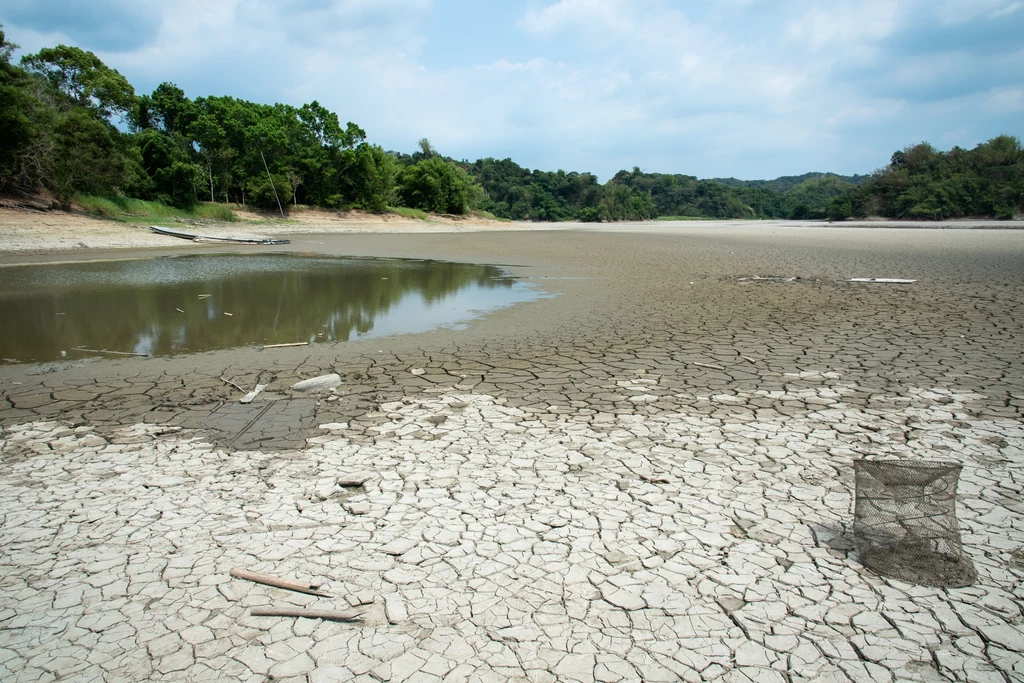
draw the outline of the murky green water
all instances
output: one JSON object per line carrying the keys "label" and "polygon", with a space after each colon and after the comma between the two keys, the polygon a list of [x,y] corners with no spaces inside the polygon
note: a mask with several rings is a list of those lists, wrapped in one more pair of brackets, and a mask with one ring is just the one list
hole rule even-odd
{"label": "murky green water", "polygon": [[487,311],[539,297],[540,290],[508,277],[497,267],[445,262],[338,258],[273,254],[269,255],[205,255],[141,260],[0,268],[0,359],[4,362],[38,362],[89,355],[75,347],[161,356],[251,345],[301,342],[320,343],[430,330],[442,326],[456,326]]}

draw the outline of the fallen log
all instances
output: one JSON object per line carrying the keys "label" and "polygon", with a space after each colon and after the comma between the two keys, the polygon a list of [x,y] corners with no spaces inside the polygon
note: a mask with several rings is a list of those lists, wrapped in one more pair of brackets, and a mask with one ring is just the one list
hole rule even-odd
{"label": "fallen log", "polygon": [[287,608],[280,609],[276,608],[250,608],[250,616],[257,616],[289,617],[319,619],[343,622],[358,622],[362,620],[362,616],[360,612],[330,610]]}
{"label": "fallen log", "polygon": [[692,362],[693,365],[711,369],[718,370],[723,370],[726,368],[716,365],[698,362]]}
{"label": "fallen log", "polygon": [[185,232],[159,226],[149,226],[153,232],[167,236],[190,240],[195,242],[214,243],[245,244],[272,245],[281,245],[290,243],[288,239],[223,237],[195,234]]}
{"label": "fallen log", "polygon": [[280,578],[270,575],[248,571],[243,569],[233,568],[230,572],[231,576],[237,578],[284,589],[324,597],[330,597],[330,595],[319,590],[321,584],[309,582],[305,583],[293,580]]}
{"label": "fallen log", "polygon": [[145,353],[127,352],[104,350],[84,348],[82,347],[70,347],[70,350],[78,351],[82,352],[99,353],[118,355],[134,356],[143,357],[147,357],[150,355]]}
{"label": "fallen log", "polygon": [[306,346],[310,342],[297,342],[295,343],[285,343],[265,345],[262,346],[263,349],[281,348],[290,347]]}
{"label": "fallen log", "polygon": [[293,390],[303,392],[324,390],[333,388],[341,385],[343,379],[336,373],[324,375],[297,382],[292,387]]}

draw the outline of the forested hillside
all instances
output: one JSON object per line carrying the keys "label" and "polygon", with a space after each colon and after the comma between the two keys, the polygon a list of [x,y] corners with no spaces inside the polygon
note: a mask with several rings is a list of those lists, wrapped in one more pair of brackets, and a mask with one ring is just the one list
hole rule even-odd
{"label": "forested hillside", "polygon": [[894,153],[889,166],[874,175],[851,194],[851,210],[854,215],[878,215],[893,218],[939,219],[981,216],[1009,219],[1024,211],[1024,150],[1019,139],[1004,134],[967,151],[957,146],[947,152],[940,152],[925,142]]}
{"label": "forested hillside", "polygon": [[529,170],[510,160],[456,161],[441,155],[423,138],[414,154],[387,151],[368,141],[364,130],[314,101],[301,106],[260,104],[223,96],[188,97],[179,87],[165,82],[149,94],[137,94],[127,79],[86,50],[60,45],[23,57],[18,65],[0,27],[0,193],[11,195],[43,192],[64,208],[76,202],[147,200],[187,210],[197,205],[240,204],[283,212],[296,203],[333,209],[359,208],[376,213],[400,207],[445,214],[461,214],[476,210],[515,220],[556,221],[610,221],[676,217],[699,218],[843,218],[868,215],[935,219],[969,216],[1011,217],[1024,210],[1024,152],[1018,139],[1002,135],[969,151],[958,148],[943,153],[924,143],[894,153],[890,165],[867,177],[814,173],[771,180],[701,179],[687,175],[621,171],[603,185],[593,173]]}

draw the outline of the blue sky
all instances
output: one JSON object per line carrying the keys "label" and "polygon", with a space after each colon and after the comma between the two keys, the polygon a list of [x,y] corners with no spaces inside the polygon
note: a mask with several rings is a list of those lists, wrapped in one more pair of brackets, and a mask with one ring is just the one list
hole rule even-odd
{"label": "blue sky", "polygon": [[9,40],[22,45],[21,55],[62,42],[91,50],[127,77],[139,92],[150,92],[163,80],[178,84],[191,97],[215,94],[298,105],[315,99],[366,130],[371,141],[390,149],[412,153],[419,138],[426,136],[441,153],[457,158],[508,157],[529,168],[594,171],[603,181],[622,168],[712,177],[769,178],[814,170],[865,174],[885,165],[894,150],[925,140],[940,148],[971,147],[1003,132],[1024,138],[1024,0],[175,0],[4,0],[0,13]]}

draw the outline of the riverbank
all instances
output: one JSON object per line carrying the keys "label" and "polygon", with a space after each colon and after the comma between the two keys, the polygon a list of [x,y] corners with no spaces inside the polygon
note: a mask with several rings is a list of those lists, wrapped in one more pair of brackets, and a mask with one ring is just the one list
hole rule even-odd
{"label": "riverbank", "polygon": [[[463,329],[292,349],[245,348],[190,356],[0,366],[0,505],[3,509],[0,670],[5,681],[64,678],[341,680],[1013,680],[1023,669],[1024,489],[1024,233],[1010,230],[890,230],[702,222],[683,226],[565,226],[558,230],[486,230],[421,234],[293,232],[290,249],[315,253],[430,258],[497,264],[557,295],[496,312]],[[955,459],[964,465],[959,510],[964,547],[980,574],[975,587],[945,590],[880,578],[861,565],[852,539],[852,459],[866,456]],[[363,608],[364,622],[358,625],[250,616],[250,608],[272,606]],[[228,573],[236,567],[324,583],[333,597],[317,599],[241,582]],[[210,250],[210,245],[160,243],[172,250],[65,250],[60,257],[112,258]],[[338,391],[311,397],[290,391],[294,381],[329,372],[344,376]],[[245,389],[267,384],[249,414],[226,379]],[[851,276],[917,279],[910,285],[850,283]],[[56,258],[49,252],[5,255],[2,262]]]}
{"label": "riverbank", "polygon": [[[228,223],[212,221],[170,223],[166,226],[184,231],[222,237],[284,237],[311,233],[324,234],[439,234],[477,232],[524,232],[573,230],[673,234],[707,230],[755,228],[779,229],[806,228],[863,228],[909,230],[1024,230],[1024,221],[965,220],[927,223],[874,220],[868,221],[852,221],[834,224],[826,221],[645,221],[614,223],[550,223],[501,221],[472,217],[432,216],[426,220],[407,218],[396,214],[376,215],[355,211],[340,213],[317,210],[294,211],[286,221],[253,213],[240,213],[241,221]],[[53,251],[180,248],[182,243],[174,238],[153,234],[148,225],[101,219],[74,212],[25,210],[0,207],[0,256]]]}

